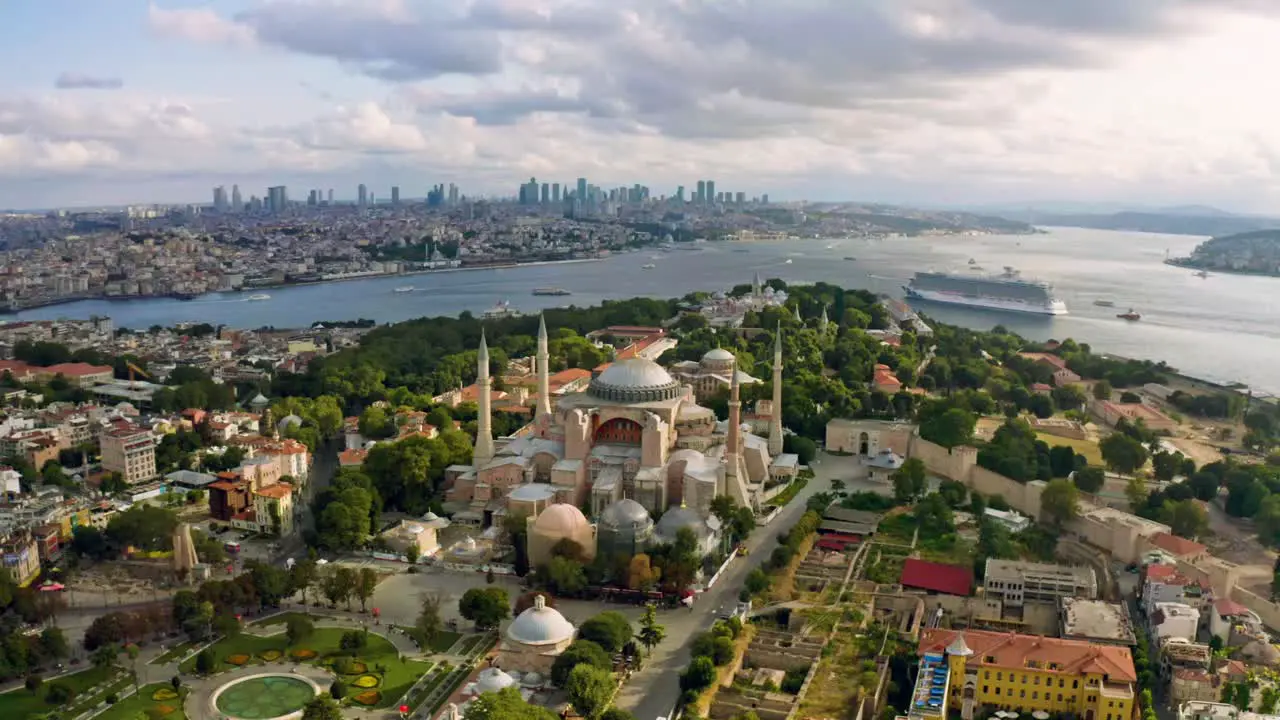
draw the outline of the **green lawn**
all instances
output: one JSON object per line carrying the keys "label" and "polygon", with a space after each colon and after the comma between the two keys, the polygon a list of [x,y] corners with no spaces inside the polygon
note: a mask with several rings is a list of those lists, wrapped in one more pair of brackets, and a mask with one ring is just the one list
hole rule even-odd
{"label": "green lawn", "polygon": [[[340,641],[343,633],[352,630],[348,628],[319,627],[311,637],[291,648],[283,634],[267,638],[249,634],[243,634],[216,643],[212,648],[219,672],[236,667],[226,662],[227,658],[234,655],[247,655],[251,657],[249,664],[262,664],[261,653],[271,650],[284,652],[286,662],[288,650],[305,648],[317,652],[317,661],[338,655]],[[393,705],[421,675],[431,667],[431,663],[419,661],[401,661],[394,645],[384,637],[369,632],[367,647],[355,658],[366,664],[371,673],[377,665],[385,666],[386,672],[378,689],[382,695],[382,700],[376,707],[387,707]],[[182,672],[194,672],[195,657],[181,664]]]}
{"label": "green lawn", "polygon": [[11,692],[0,694],[0,718],[29,718],[58,708],[45,702],[44,697],[50,683],[55,682],[67,685],[79,696],[91,687],[104,681],[111,674],[110,670],[103,668],[89,668],[83,671],[48,681],[33,694],[21,688]]}
{"label": "green lawn", "polygon": [[163,665],[175,661],[196,647],[196,643],[185,641],[167,650],[166,652],[152,660],[149,664],[158,665]]}
{"label": "green lawn", "polygon": [[[448,651],[457,641],[463,637],[461,633],[440,630],[435,636],[430,643],[425,643],[426,650],[435,653],[442,653]],[[416,641],[420,646],[424,646],[422,634],[417,628],[408,626],[397,626]]]}
{"label": "green lawn", "polygon": [[[152,694],[161,689],[172,689],[168,683],[160,683],[140,687],[140,692],[113,705],[95,718],[95,720],[188,720],[184,711],[182,698],[159,701],[152,700]],[[162,715],[153,715],[161,705],[173,708],[172,712]]]}
{"label": "green lawn", "polygon": [[1105,466],[1097,443],[1087,440],[1067,438],[1043,433],[1036,433],[1037,439],[1043,441],[1051,447],[1058,445],[1070,447],[1077,453],[1084,456],[1090,465],[1099,466]]}

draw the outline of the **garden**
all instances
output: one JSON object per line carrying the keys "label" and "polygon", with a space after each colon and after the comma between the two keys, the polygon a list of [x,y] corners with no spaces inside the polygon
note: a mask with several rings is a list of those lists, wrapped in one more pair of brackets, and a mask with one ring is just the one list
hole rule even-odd
{"label": "garden", "polygon": [[115,703],[94,720],[188,720],[183,708],[185,689],[176,692],[168,683],[159,683],[141,687],[138,693]]}
{"label": "garden", "polygon": [[[111,675],[119,670],[103,667],[95,667],[41,683],[33,689],[18,689],[0,695],[0,717],[11,718],[35,717],[80,699],[85,702],[95,696],[102,695],[104,699]],[[62,693],[70,693],[69,699],[63,699]]]}

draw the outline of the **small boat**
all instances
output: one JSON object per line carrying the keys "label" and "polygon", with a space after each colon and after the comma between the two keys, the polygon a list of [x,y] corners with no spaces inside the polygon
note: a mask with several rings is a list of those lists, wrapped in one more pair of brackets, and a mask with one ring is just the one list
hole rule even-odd
{"label": "small boat", "polygon": [[793,262],[794,261],[790,258],[787,258],[784,264],[792,264]]}
{"label": "small boat", "polygon": [[832,244],[828,244],[826,247],[827,250],[835,249],[836,245]]}
{"label": "small boat", "polygon": [[272,297],[268,294],[260,293],[252,295],[247,298],[250,301],[263,301],[268,300]]}
{"label": "small boat", "polygon": [[856,257],[850,256],[845,256],[843,259],[846,261],[856,261]]}
{"label": "small boat", "polygon": [[511,306],[509,301],[503,300],[497,303],[494,307],[484,312],[482,316],[485,319],[497,319],[520,316],[520,313]]}
{"label": "small boat", "polygon": [[1131,309],[1124,313],[1118,314],[1117,317],[1128,321],[1137,321],[1141,319],[1141,315],[1131,308]]}
{"label": "small boat", "polygon": [[1115,304],[1114,301],[1103,299],[1095,300],[1093,304],[1100,307],[1114,307]]}
{"label": "small boat", "polygon": [[977,264],[975,259],[971,257],[968,261],[969,266],[970,265],[975,265]]}
{"label": "small boat", "polygon": [[553,287],[534,288],[532,294],[536,296],[567,296],[573,294],[568,290],[563,288]]}
{"label": "small boat", "polygon": [[394,289],[394,293],[407,293],[411,292],[415,290],[415,286],[402,286]]}
{"label": "small boat", "polygon": [[1197,277],[1206,278],[1210,277],[1210,274],[1205,270],[1201,270],[1193,274]]}
{"label": "small boat", "polygon": [[642,264],[641,269],[649,270],[654,269],[656,268],[656,264],[650,263],[644,265],[643,266]]}
{"label": "small boat", "polygon": [[731,251],[738,253],[747,253],[750,251],[746,248],[735,248]]}

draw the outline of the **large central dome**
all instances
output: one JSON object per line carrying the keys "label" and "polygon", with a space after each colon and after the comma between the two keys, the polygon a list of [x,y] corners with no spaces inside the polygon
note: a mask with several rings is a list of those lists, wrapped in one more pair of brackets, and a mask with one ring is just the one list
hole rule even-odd
{"label": "large central dome", "polygon": [[603,399],[624,403],[658,401],[674,399],[681,395],[681,385],[663,368],[654,361],[642,358],[631,358],[613,363],[599,375],[592,380],[589,387],[590,394]]}

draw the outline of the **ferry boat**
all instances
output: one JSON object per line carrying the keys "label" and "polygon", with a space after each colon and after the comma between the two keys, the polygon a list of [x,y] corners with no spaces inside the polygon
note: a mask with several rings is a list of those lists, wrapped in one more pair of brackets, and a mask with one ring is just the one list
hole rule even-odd
{"label": "ferry boat", "polygon": [[540,288],[534,288],[531,293],[536,296],[567,296],[573,294],[568,290],[563,288],[553,287],[544,287]]}
{"label": "ferry boat", "polygon": [[1131,308],[1127,312],[1118,314],[1117,317],[1128,321],[1137,321],[1141,319],[1141,315]]}
{"label": "ferry boat", "polygon": [[511,306],[509,301],[505,300],[501,300],[492,308],[486,311],[482,315],[482,319],[499,319],[520,316],[519,312]]}
{"label": "ferry boat", "polygon": [[1105,299],[1099,299],[1094,301],[1093,305],[1100,307],[1114,307],[1115,304],[1114,301]]}
{"label": "ferry boat", "polygon": [[394,293],[407,293],[411,292],[415,290],[415,286],[401,286],[403,287],[398,287],[394,289]]}
{"label": "ferry boat", "polygon": [[644,265],[643,266],[642,264],[641,269],[648,270],[654,269],[656,268],[656,264],[650,263]]}
{"label": "ferry boat", "polygon": [[997,276],[963,275],[940,272],[917,272],[903,290],[908,298],[977,308],[1047,315],[1064,315],[1068,313],[1066,304],[1055,296],[1053,286],[1044,282],[1023,279],[1013,267],[1006,267],[1004,273]]}
{"label": "ferry boat", "polygon": [[255,294],[248,297],[248,301],[263,301],[268,300],[272,297],[268,294],[261,293]]}

